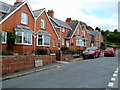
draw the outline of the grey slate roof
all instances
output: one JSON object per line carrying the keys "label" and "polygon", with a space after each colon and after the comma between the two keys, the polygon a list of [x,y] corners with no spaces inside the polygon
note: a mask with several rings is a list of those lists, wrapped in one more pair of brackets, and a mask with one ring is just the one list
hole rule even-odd
{"label": "grey slate roof", "polygon": [[92,40],[90,41],[95,41],[96,36],[101,33],[97,31],[91,31],[87,30],[87,33],[93,36]]}
{"label": "grey slate roof", "polygon": [[42,12],[45,8],[44,8],[42,9],[41,9],[33,11],[35,17],[37,18]]}
{"label": "grey slate roof", "polygon": [[69,31],[67,37],[71,37],[76,28],[78,23],[70,23],[69,26],[73,29]]}
{"label": "grey slate roof", "polygon": [[1,5],[0,10],[0,12],[3,13],[4,13],[4,15],[0,17],[0,22],[2,20],[12,12],[16,9],[22,4],[25,2],[19,3],[21,4],[11,5],[7,4],[3,2],[0,2],[0,7]]}
{"label": "grey slate roof", "polygon": [[71,30],[72,30],[70,26],[65,22],[55,18],[50,17],[51,20],[54,24],[55,22],[57,26],[61,26],[65,28],[67,28]]}

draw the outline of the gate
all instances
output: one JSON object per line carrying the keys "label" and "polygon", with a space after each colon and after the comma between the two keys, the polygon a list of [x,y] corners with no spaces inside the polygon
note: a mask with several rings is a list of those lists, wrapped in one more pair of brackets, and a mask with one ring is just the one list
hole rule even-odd
{"label": "gate", "polygon": [[60,57],[61,55],[59,50],[57,53],[56,51],[56,60],[60,61]]}

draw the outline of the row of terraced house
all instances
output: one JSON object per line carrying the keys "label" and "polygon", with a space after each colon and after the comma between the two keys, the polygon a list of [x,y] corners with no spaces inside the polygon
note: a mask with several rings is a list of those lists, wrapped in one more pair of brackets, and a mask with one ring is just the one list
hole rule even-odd
{"label": "row of terraced house", "polygon": [[71,18],[67,18],[66,21],[63,21],[54,17],[54,11],[52,10],[48,10],[47,12],[45,8],[33,11],[32,11],[30,6],[28,2],[27,1],[17,0],[16,1],[13,6],[12,5],[2,2],[0,2],[0,6],[1,4],[2,8],[0,8],[0,24],[2,28],[2,51],[6,51],[7,43],[7,32],[14,32],[16,35],[17,36],[15,41],[14,52],[16,52],[20,54],[26,54],[31,55],[33,50],[34,50],[38,48],[53,50],[59,50],[62,48],[67,47],[71,49],[71,48],[75,48],[80,49],[81,47],[84,48],[94,46],[100,47],[100,43],[103,41],[102,37],[101,32],[100,32],[96,30],[92,30],[92,28],[86,28],[86,25],[82,24],[79,22],[73,22],[73,20]]}

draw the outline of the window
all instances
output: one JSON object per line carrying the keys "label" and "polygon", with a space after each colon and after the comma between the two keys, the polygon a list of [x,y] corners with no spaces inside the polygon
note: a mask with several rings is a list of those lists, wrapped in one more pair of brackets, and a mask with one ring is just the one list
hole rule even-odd
{"label": "window", "polygon": [[38,35],[37,38],[37,45],[40,46],[49,46],[50,44],[50,36],[48,35]]}
{"label": "window", "polygon": [[16,32],[16,36],[17,36],[16,40],[16,44],[23,44],[28,45],[32,45],[32,34],[29,32]]}
{"label": "window", "polygon": [[46,29],[46,20],[45,19],[41,19],[41,27],[42,29]]}
{"label": "window", "polygon": [[80,29],[78,29],[77,34],[80,35]]}
{"label": "window", "polygon": [[7,32],[3,31],[2,32],[2,43],[6,43],[7,41]]}
{"label": "window", "polygon": [[65,28],[62,28],[62,32],[65,33]]}
{"label": "window", "polygon": [[57,40],[53,39],[53,47],[57,46],[56,45],[56,41]]}
{"label": "window", "polygon": [[83,46],[83,41],[80,39],[76,39],[76,46]]}
{"label": "window", "polygon": [[62,40],[62,45],[64,45],[65,41],[63,37]]}
{"label": "window", "polygon": [[24,13],[22,13],[21,16],[21,24],[29,25],[28,24],[28,14]]}

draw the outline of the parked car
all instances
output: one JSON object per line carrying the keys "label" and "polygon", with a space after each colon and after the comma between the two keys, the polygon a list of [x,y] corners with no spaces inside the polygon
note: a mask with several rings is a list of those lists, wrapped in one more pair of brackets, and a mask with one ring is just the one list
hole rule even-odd
{"label": "parked car", "polygon": [[115,50],[112,48],[106,48],[104,52],[104,56],[115,56]]}
{"label": "parked car", "polygon": [[99,48],[95,47],[91,47],[87,48],[84,52],[83,50],[82,57],[85,58],[83,59],[92,57],[93,59],[100,56],[101,52],[101,50]]}

